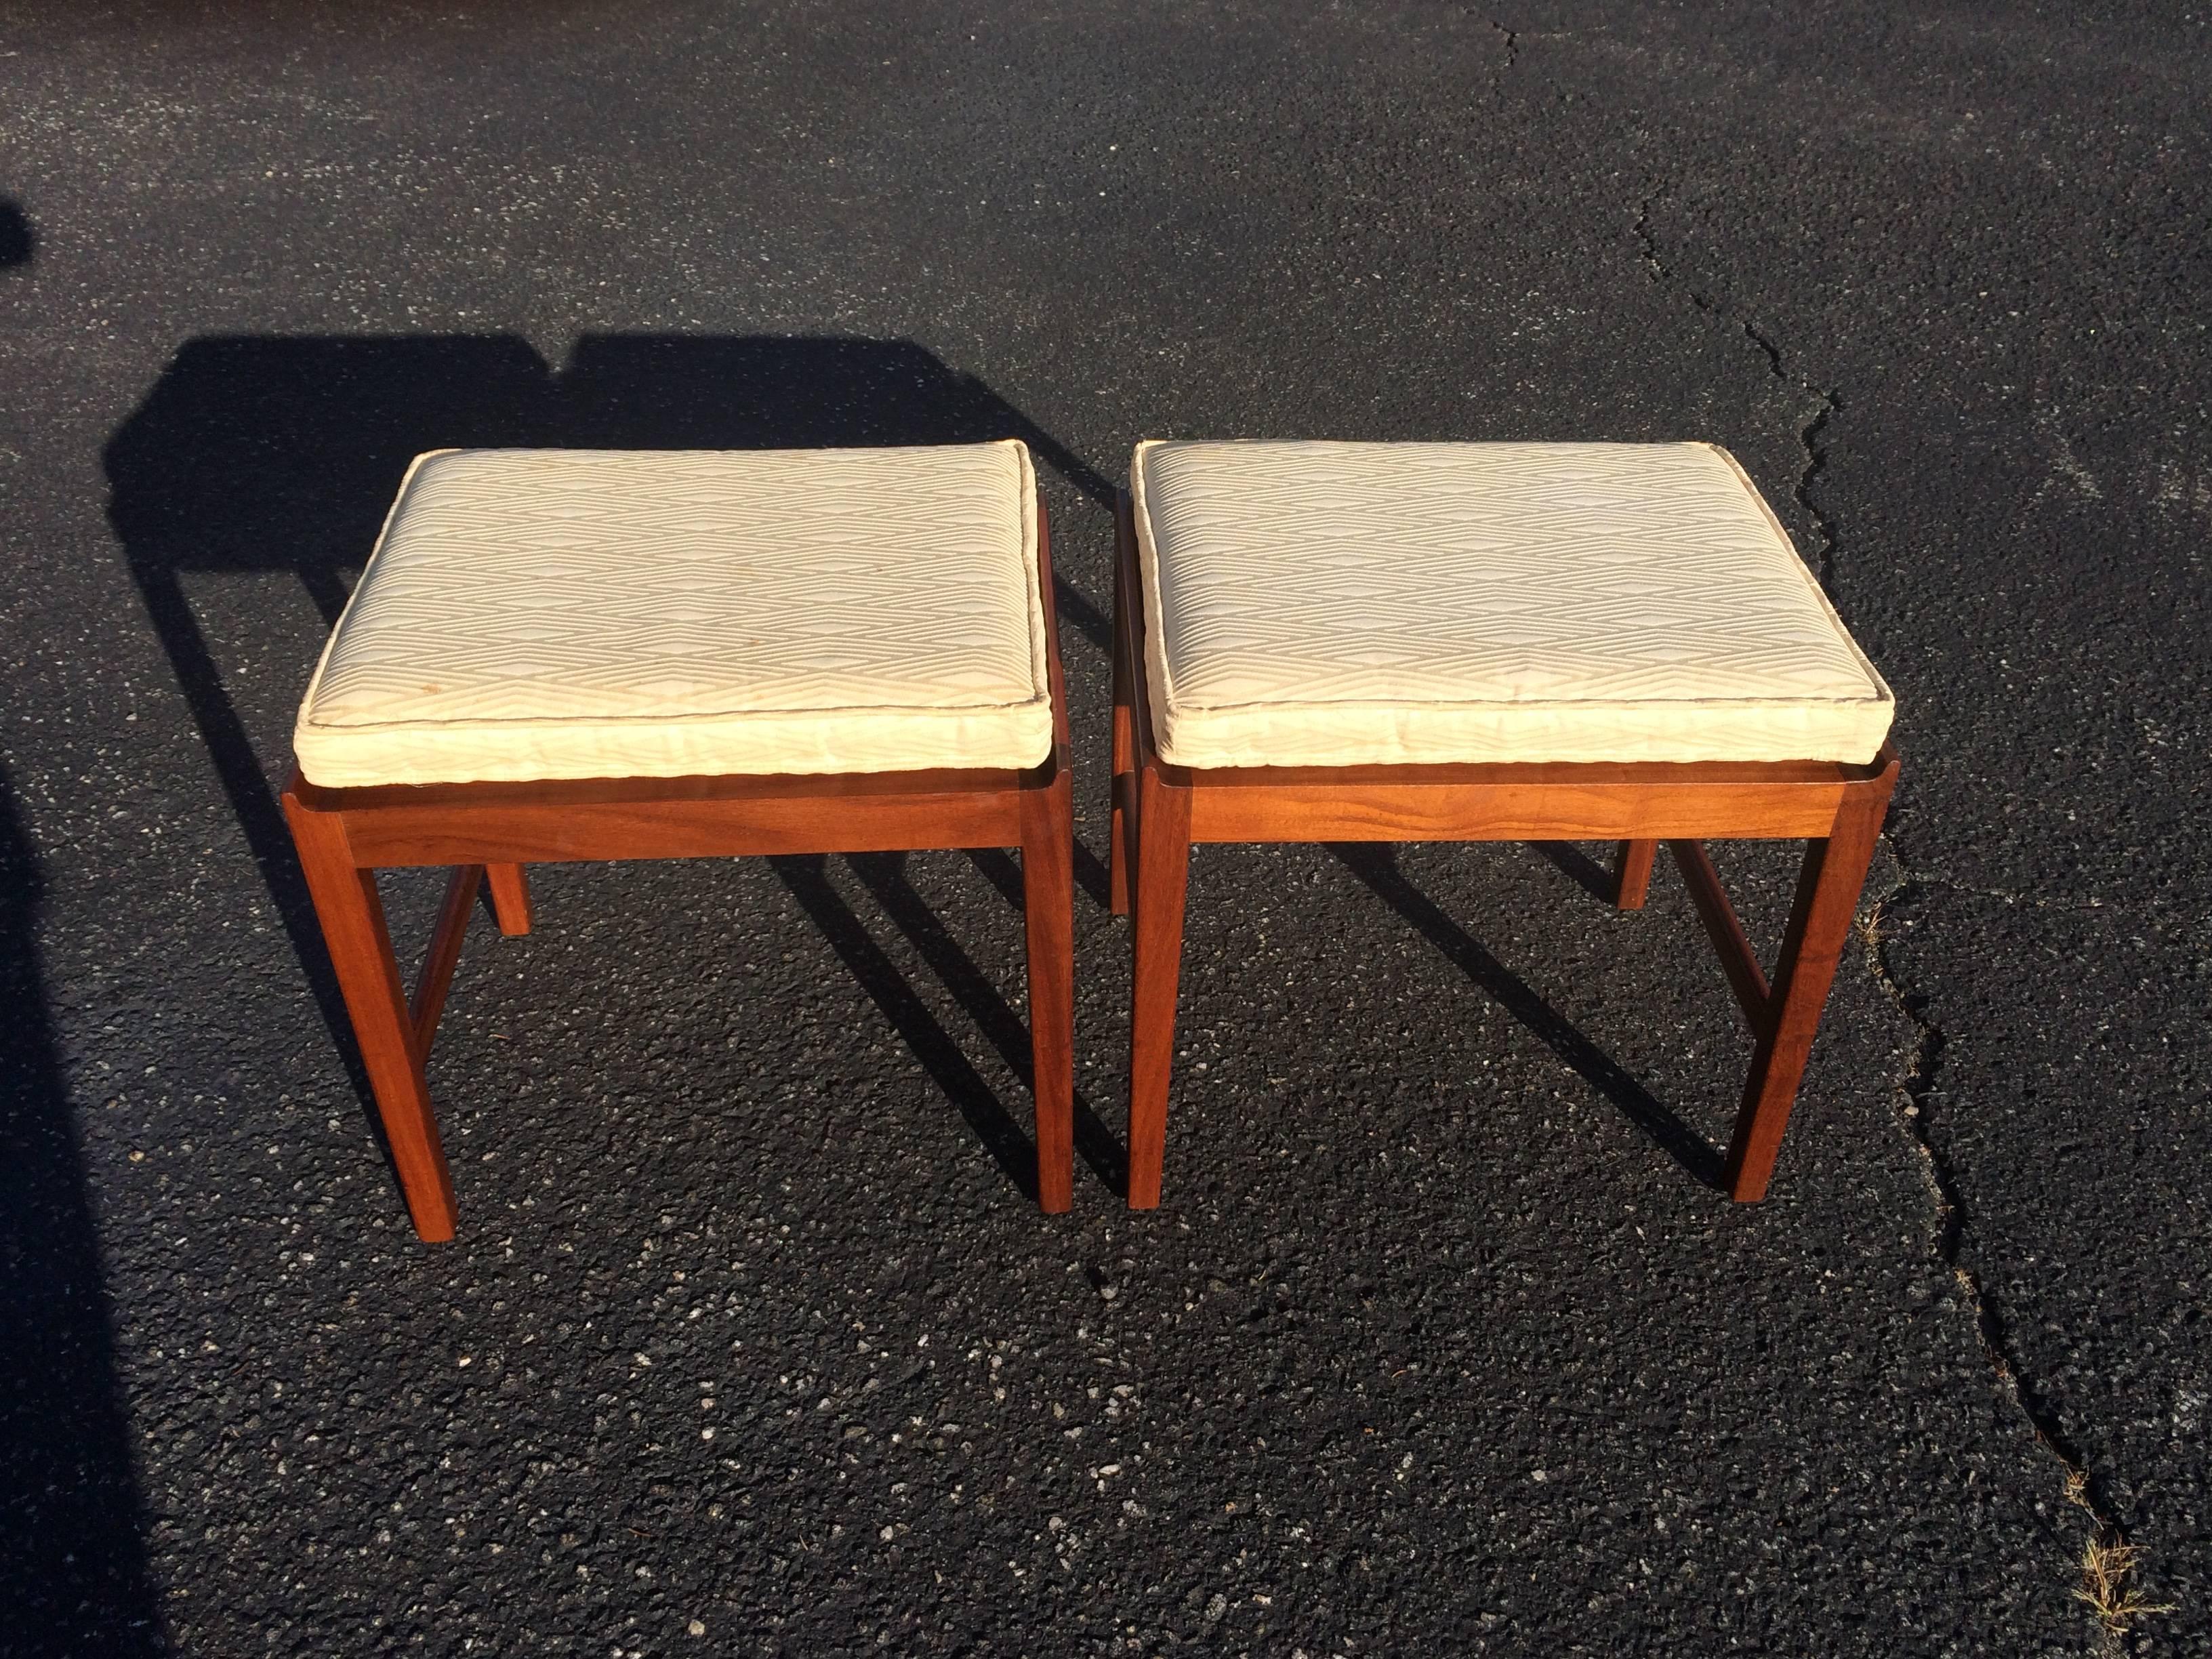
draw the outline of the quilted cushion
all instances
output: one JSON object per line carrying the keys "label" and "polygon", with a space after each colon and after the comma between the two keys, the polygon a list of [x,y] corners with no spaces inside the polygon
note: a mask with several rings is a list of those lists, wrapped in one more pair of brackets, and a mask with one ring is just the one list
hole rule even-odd
{"label": "quilted cushion", "polygon": [[1854,643],[1764,501],[1727,453],[1709,444],[1243,442],[1144,442],[1132,465],[1155,740],[1163,759],[1193,767],[1534,762],[1872,759],[1893,715],[1892,693]]}
{"label": "quilted cushion", "polygon": [[309,689],[295,732],[301,769],[314,783],[337,787],[442,781],[1027,767],[1044,759],[1051,742],[1033,474],[1024,446],[1011,441],[961,447],[771,452],[447,451],[417,459]]}

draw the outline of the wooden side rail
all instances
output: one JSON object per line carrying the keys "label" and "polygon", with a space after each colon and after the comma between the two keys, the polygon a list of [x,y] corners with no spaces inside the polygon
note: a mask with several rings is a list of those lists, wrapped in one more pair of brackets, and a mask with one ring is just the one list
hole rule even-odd
{"label": "wooden side rail", "polygon": [[446,1001],[479,887],[486,871],[482,864],[457,866],[450,878],[428,948],[410,1001],[410,1015],[419,1056],[427,1058]]}
{"label": "wooden side rail", "polygon": [[1754,1036],[1763,1036],[1772,1020],[1772,996],[1768,980],[1711,860],[1699,842],[1672,839],[1667,844],[1680,870],[1699,917],[1712,942],[1737,1001]]}

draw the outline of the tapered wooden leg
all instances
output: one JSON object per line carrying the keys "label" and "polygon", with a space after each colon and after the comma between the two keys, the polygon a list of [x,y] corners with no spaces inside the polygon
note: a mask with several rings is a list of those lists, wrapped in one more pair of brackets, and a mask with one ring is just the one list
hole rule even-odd
{"label": "tapered wooden leg", "polygon": [[1156,1207],[1161,1196],[1167,1107],[1171,1080],[1175,1022],[1189,860],[1189,791],[1167,787],[1149,766],[1138,775],[1140,828],[1134,896],[1134,946],[1131,1025],[1128,1207],[1137,1210]]}
{"label": "tapered wooden leg", "polygon": [[1132,695],[1127,659],[1133,640],[1127,608],[1132,598],[1124,592],[1121,576],[1121,560],[1116,559],[1114,635],[1112,651],[1113,698],[1109,860],[1110,912],[1116,915],[1129,914],[1131,881],[1130,793],[1135,787]]}
{"label": "tapered wooden leg", "polygon": [[1887,805],[1887,791],[1848,800],[1828,839],[1808,843],[1771,994],[1771,1020],[1758,1043],[1728,1154],[1724,1179],[1734,1200],[1750,1203],[1764,1197],[1842,951],[1850,938],[1857,903]]}
{"label": "tapered wooden leg", "polygon": [[508,936],[527,935],[532,927],[532,908],[525,866],[520,864],[489,864],[484,868],[495,918],[501,934]]}
{"label": "tapered wooden leg", "polygon": [[455,1231],[455,1207],[451,1180],[427,1090],[422,1061],[373,872],[356,867],[339,817],[309,811],[289,793],[283,805],[416,1230],[426,1243],[450,1240]]}
{"label": "tapered wooden leg", "polygon": [[1644,906],[1658,842],[1630,840],[1617,844],[1615,907],[1621,911],[1638,910]]}
{"label": "tapered wooden leg", "polygon": [[1073,906],[1072,779],[1064,767],[1049,787],[1025,792],[1022,799],[1024,904],[1026,927],[1039,1204],[1046,1212],[1065,1212],[1072,1205],[1073,1160]]}

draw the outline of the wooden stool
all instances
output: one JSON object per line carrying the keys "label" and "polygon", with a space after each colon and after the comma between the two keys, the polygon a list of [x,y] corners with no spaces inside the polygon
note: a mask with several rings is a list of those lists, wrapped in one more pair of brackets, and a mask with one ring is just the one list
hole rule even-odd
{"label": "wooden stool", "polygon": [[[766,452],[450,451],[417,459],[305,698],[285,807],[417,1233],[429,1242],[453,1237],[455,1204],[423,1069],[479,883],[487,878],[502,933],[530,929],[524,866],[533,862],[1019,846],[1024,884],[1040,1204],[1066,1210],[1072,1187],[1073,825],[1066,730],[1044,508],[1024,446],[1009,442],[933,448]],[[374,879],[380,867],[456,866],[413,996],[404,994]]]}
{"label": "wooden stool", "polygon": [[[1619,842],[1618,905],[1640,907],[1657,842],[1668,842],[1752,1030],[1755,1048],[1724,1171],[1736,1200],[1763,1196],[1896,777],[1890,691],[1851,640],[1766,504],[1726,453],[1709,445],[1217,443],[1142,443],[1121,507],[1117,573],[1111,872],[1114,909],[1134,911],[1128,1204],[1140,1209],[1159,1202],[1189,849],[1194,842],[1610,839]],[[1808,839],[1796,900],[1771,985],[1699,843],[1705,837]]]}

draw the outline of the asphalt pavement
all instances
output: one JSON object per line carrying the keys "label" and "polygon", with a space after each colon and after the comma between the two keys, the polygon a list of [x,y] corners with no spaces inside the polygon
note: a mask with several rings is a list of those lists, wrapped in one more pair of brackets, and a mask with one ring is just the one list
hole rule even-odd
{"label": "asphalt pavement", "polygon": [[[1212,5],[15,4],[0,9],[0,1653],[15,1656],[489,1654],[2201,1654],[2212,1650],[2212,1075],[2207,546],[2212,529],[2212,17],[2191,6]],[[1044,1218],[1030,1201],[1018,875],[1010,852],[541,869],[531,937],[472,933],[432,1065],[462,1214],[456,1243],[419,1245],[390,1177],[276,805],[299,694],[408,457],[443,445],[922,442],[1025,437],[1054,509],[1078,763],[1079,1170],[1073,1214]],[[1678,880],[1631,916],[1600,902],[1592,848],[1201,848],[1196,855],[1164,1206],[1138,1217],[1119,1205],[1127,937],[1103,902],[1110,499],[1136,439],[1180,436],[1714,439],[1742,459],[1900,698],[1901,793],[1769,1200],[1737,1209],[1710,1184],[1747,1047]],[[1778,933],[1791,856],[1759,845],[1718,851],[1755,933]],[[425,937],[438,880],[387,878],[404,951]],[[2091,1553],[2112,1573],[2105,1620],[2080,1595]]]}

